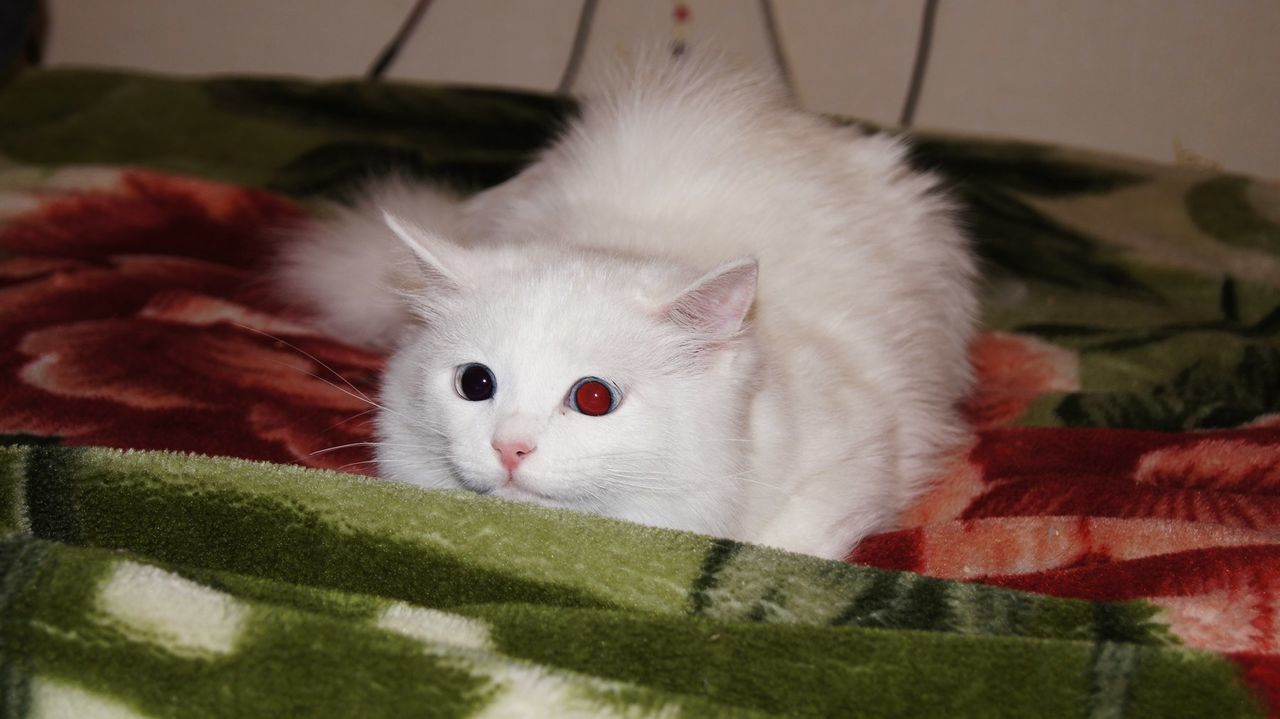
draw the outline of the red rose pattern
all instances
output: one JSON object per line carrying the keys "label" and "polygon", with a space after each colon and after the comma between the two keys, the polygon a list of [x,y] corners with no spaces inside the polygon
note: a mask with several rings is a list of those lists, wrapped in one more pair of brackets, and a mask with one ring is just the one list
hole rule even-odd
{"label": "red rose pattern", "polygon": [[1044,394],[1079,390],[1078,359],[1073,352],[1032,337],[994,331],[980,334],[974,341],[971,351],[971,359],[976,373],[978,387],[964,407],[972,425],[979,429],[1008,425],[1020,417],[1035,399]]}
{"label": "red rose pattern", "polygon": [[371,425],[367,409],[383,359],[319,336],[275,303],[261,285],[261,262],[271,256],[274,230],[304,217],[296,205],[265,192],[142,171],[93,174],[95,188],[30,191],[31,208],[0,224],[0,249],[11,255],[0,259],[0,370],[8,379],[0,403],[0,432],[57,436],[69,444],[190,451],[370,472],[369,450],[362,445],[316,454],[326,448],[369,441]]}

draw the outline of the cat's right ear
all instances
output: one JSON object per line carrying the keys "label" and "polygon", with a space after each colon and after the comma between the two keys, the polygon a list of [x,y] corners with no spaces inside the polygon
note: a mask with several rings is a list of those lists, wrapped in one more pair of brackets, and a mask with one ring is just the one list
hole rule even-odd
{"label": "cat's right ear", "polygon": [[743,257],[725,263],[705,275],[684,291],[664,308],[665,316],[676,324],[711,338],[726,339],[740,332],[755,298],[758,275],[758,262],[752,257]]}
{"label": "cat's right ear", "polygon": [[461,261],[456,250],[448,245],[443,239],[414,223],[383,209],[382,214],[383,221],[391,231],[412,254],[418,269],[425,282],[426,293],[437,293],[441,291],[455,291],[467,288],[468,284],[459,272],[457,268]]}

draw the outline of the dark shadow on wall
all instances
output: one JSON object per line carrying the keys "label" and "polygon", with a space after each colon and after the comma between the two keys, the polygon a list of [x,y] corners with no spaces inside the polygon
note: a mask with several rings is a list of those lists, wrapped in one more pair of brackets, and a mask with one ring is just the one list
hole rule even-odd
{"label": "dark shadow on wall", "polygon": [[42,0],[0,0],[0,83],[5,82],[23,68],[38,65],[42,59],[48,24],[48,11],[46,2]]}

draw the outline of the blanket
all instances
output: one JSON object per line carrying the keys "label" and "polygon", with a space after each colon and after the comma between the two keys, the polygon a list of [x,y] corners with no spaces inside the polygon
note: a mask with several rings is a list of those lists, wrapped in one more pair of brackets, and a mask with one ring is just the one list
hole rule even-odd
{"label": "blanket", "polygon": [[962,204],[984,266],[984,330],[971,352],[981,383],[966,405],[972,437],[896,531],[867,538],[842,565],[704,537],[470,496],[390,486],[369,477],[369,414],[382,358],[320,336],[273,298],[260,273],[279,228],[373,173],[393,171],[474,189],[509,178],[559,126],[572,104],[540,96],[465,89],[239,79],[190,81],[87,71],[28,72],[0,91],[0,424],[10,446],[0,454],[0,706],[12,716],[675,714],[1280,716],[1276,486],[1280,478],[1280,187],[1202,168],[1164,167],[1058,148],[940,136],[916,137],[914,162],[944,176]]}

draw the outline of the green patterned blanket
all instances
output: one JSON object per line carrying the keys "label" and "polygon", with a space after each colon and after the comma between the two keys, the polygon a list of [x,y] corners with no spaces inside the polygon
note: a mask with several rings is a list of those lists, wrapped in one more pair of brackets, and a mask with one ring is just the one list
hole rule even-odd
{"label": "green patterned blanket", "polygon": [[825,562],[709,538],[451,493],[427,493],[325,468],[367,473],[368,406],[350,391],[375,393],[382,359],[315,334],[265,297],[257,269],[271,250],[271,229],[377,172],[394,171],[476,188],[510,177],[573,108],[553,98],[478,90],[244,79],[178,80],[86,71],[28,72],[0,90],[0,445],[0,717],[355,716],[1260,716],[1280,705],[1280,367],[1280,187],[1196,168],[1168,168],[1054,148],[960,138],[920,137],[916,160],[952,178],[986,265],[986,329],[972,351],[982,382],[968,406],[973,442],[895,531],[869,538],[846,563]]}
{"label": "green patterned blanket", "polygon": [[1174,645],[1143,604],[1090,604],[823,561],[691,535],[450,493],[426,493],[362,478],[277,465],[169,454],[43,446],[8,448],[0,456],[6,530],[21,530],[0,544],[4,709],[15,716],[720,716],[1208,716],[1248,715],[1255,706],[1227,661]]}

